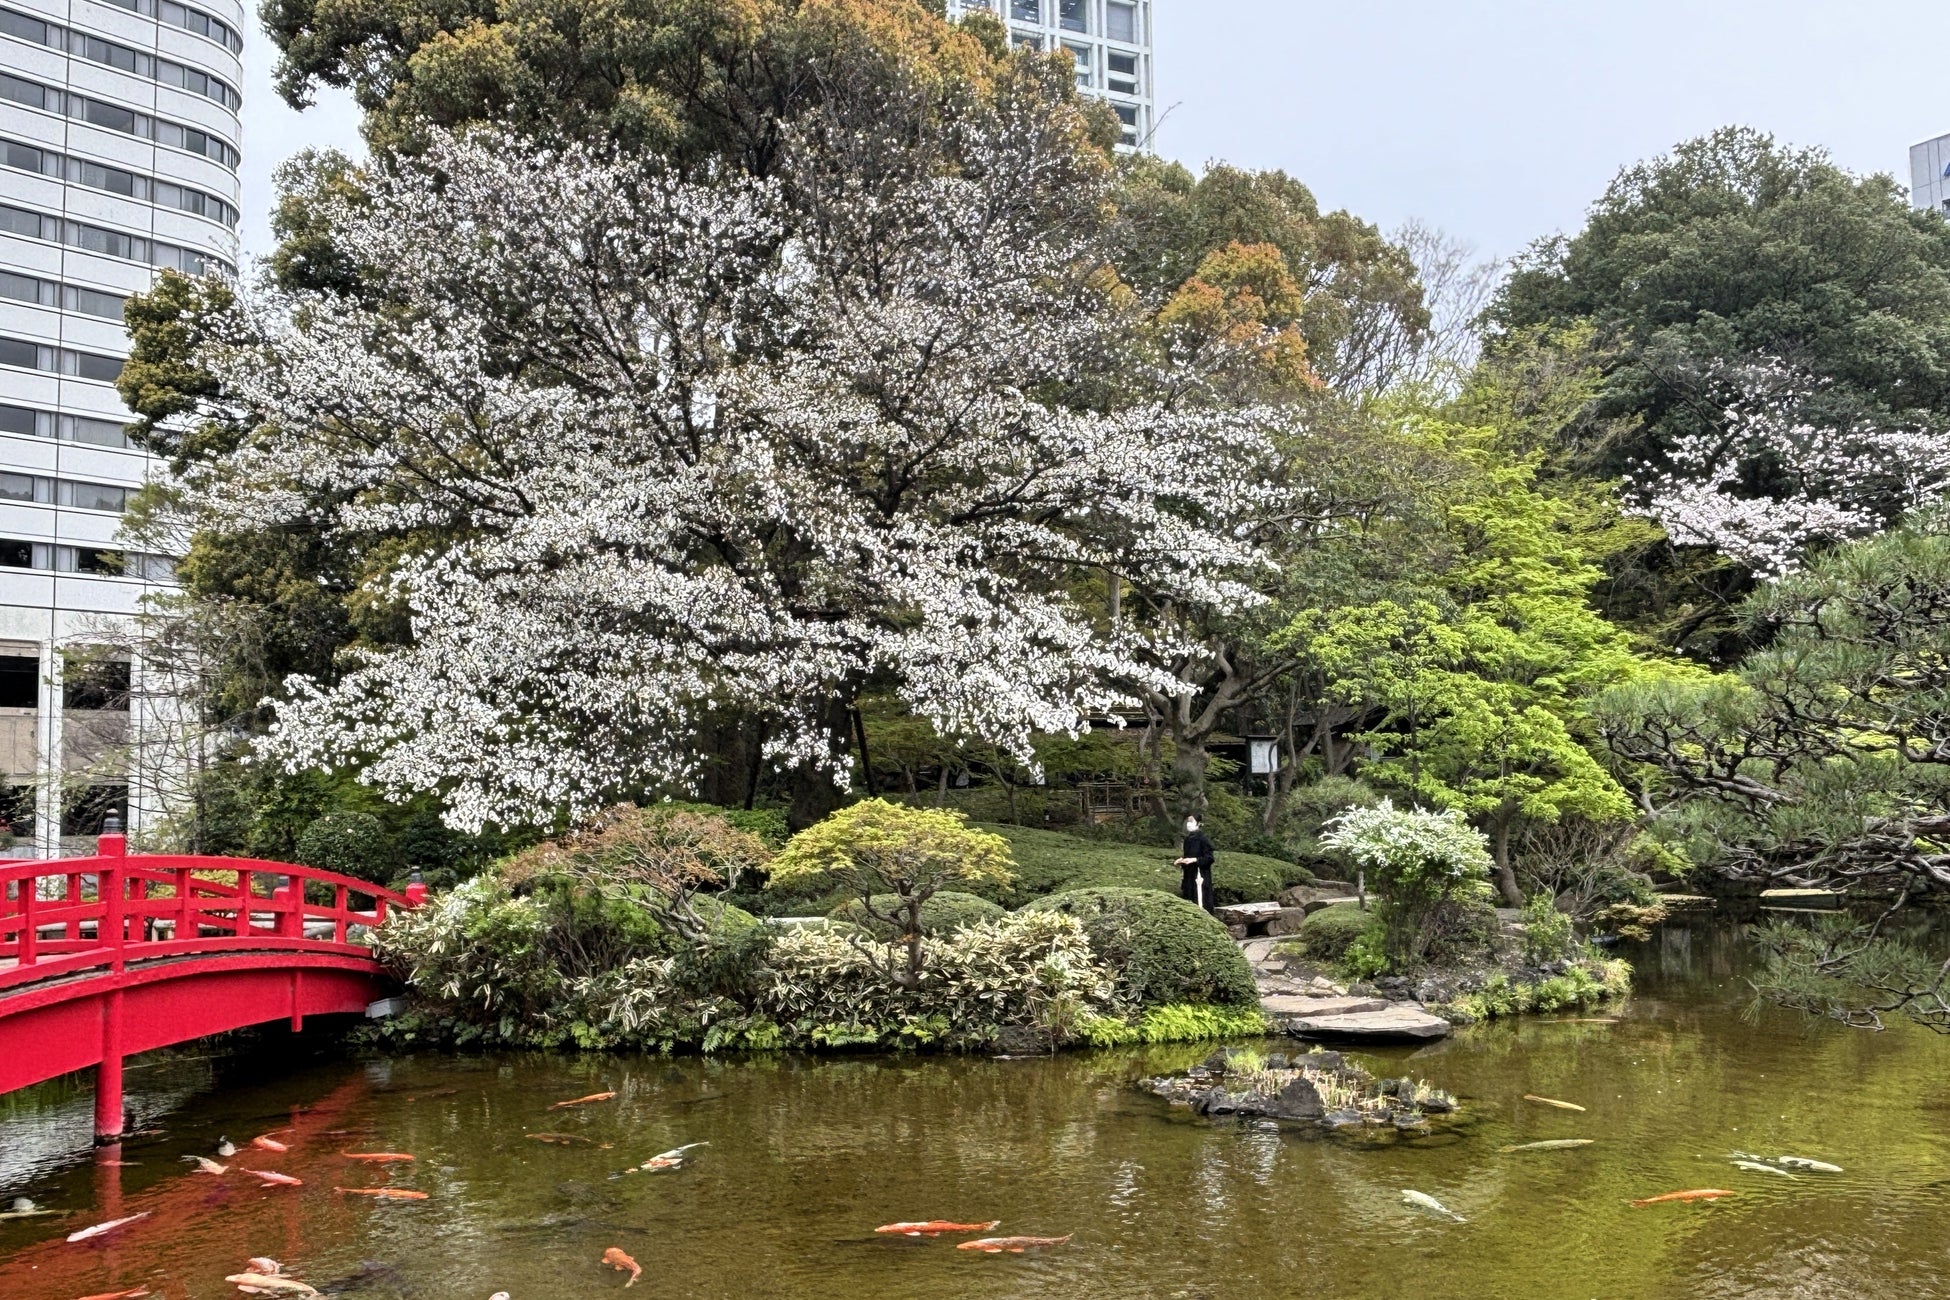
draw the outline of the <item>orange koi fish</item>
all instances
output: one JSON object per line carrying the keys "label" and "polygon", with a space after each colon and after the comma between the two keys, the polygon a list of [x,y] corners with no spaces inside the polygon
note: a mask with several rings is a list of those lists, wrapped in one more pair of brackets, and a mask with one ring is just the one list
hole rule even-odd
{"label": "orange koi fish", "polygon": [[605,1249],[601,1262],[619,1271],[628,1271],[631,1276],[625,1284],[625,1289],[633,1285],[641,1276],[643,1271],[640,1265],[629,1255],[616,1246]]}
{"label": "orange koi fish", "polygon": [[899,1222],[878,1227],[874,1231],[880,1234],[895,1234],[913,1237],[924,1236],[936,1236],[948,1233],[977,1232],[990,1231],[999,1225],[1000,1220],[977,1223],[961,1223],[949,1221],[931,1220],[919,1222]]}
{"label": "orange koi fish", "polygon": [[199,1172],[216,1176],[221,1176],[227,1173],[229,1167],[202,1156],[185,1157],[185,1159],[194,1161],[197,1167],[195,1172]]}
{"label": "orange koi fish", "polygon": [[250,1145],[255,1148],[270,1152],[279,1153],[288,1152],[289,1146],[268,1136],[260,1136],[252,1140]]}
{"label": "orange koi fish", "polygon": [[341,1152],[342,1158],[358,1161],[377,1163],[411,1162],[417,1158],[412,1154],[379,1152],[373,1153],[363,1153]]}
{"label": "orange koi fish", "polygon": [[1012,1236],[1008,1237],[984,1238],[958,1244],[957,1250],[978,1250],[987,1253],[1023,1253],[1026,1249],[1055,1247],[1068,1244],[1072,1240],[1074,1233],[1058,1237]]}
{"label": "orange koi fish", "polygon": [[263,1275],[274,1276],[282,1275],[284,1270],[282,1264],[274,1259],[267,1257],[252,1257],[247,1262],[247,1270]]}
{"label": "orange koi fish", "polygon": [[1737,1194],[1733,1191],[1722,1189],[1705,1188],[1678,1191],[1632,1201],[1633,1207],[1642,1207],[1654,1204],[1670,1202],[1708,1201]]}
{"label": "orange koi fish", "polygon": [[424,1200],[429,1198],[426,1192],[397,1188],[356,1188],[334,1187],[334,1191],[341,1194],[371,1196],[376,1198],[404,1200]]}
{"label": "orange koi fish", "polygon": [[549,1106],[549,1111],[611,1100],[618,1094],[612,1090],[589,1095],[575,1099],[554,1103]]}
{"label": "orange koi fish", "polygon": [[242,1171],[258,1178],[268,1185],[283,1186],[303,1186],[302,1180],[292,1176],[277,1172],[246,1169]]}
{"label": "orange koi fish", "polygon": [[151,1212],[145,1211],[137,1214],[112,1220],[77,1231],[67,1236],[66,1242],[73,1243],[103,1235],[127,1224],[149,1217]]}

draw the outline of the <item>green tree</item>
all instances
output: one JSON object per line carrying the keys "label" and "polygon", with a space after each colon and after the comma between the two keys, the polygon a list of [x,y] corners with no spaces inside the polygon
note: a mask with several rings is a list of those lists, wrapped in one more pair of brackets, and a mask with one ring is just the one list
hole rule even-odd
{"label": "green tree", "polygon": [[1950,517],[1939,511],[1917,517],[1890,534],[1834,549],[1803,572],[1756,594],[1745,609],[1750,634],[1768,645],[1728,674],[1624,684],[1603,699],[1602,734],[1620,755],[1659,774],[1647,789],[1668,811],[1661,828],[1696,862],[1737,880],[1881,887],[1921,894],[1950,893]]}
{"label": "green tree", "polygon": [[1579,544],[1576,507],[1539,489],[1536,455],[1506,460],[1491,432],[1430,424],[1425,435],[1474,468],[1474,477],[1447,503],[1441,540],[1447,559],[1395,598],[1305,612],[1279,636],[1322,675],[1325,696],[1360,706],[1369,723],[1360,738],[1375,754],[1362,768],[1366,779],[1407,791],[1437,807],[1465,813],[1488,834],[1500,890],[1511,907],[1524,902],[1511,852],[1512,832],[1527,822],[1553,822],[1570,815],[1600,822],[1629,819],[1635,812],[1626,791],[1593,754],[1599,743],[1587,710],[1600,691],[1650,670],[1625,633],[1591,608],[1590,595],[1601,574]]}
{"label": "green tree", "polygon": [[892,951],[879,960],[884,973],[898,986],[912,991],[921,984],[925,930],[923,908],[938,892],[956,885],[1008,886],[1014,878],[1008,844],[999,835],[970,828],[959,812],[908,807],[871,798],[838,811],[824,821],[795,835],[770,865],[769,887],[792,889],[815,883],[838,884],[855,896],[865,914],[893,932]]}

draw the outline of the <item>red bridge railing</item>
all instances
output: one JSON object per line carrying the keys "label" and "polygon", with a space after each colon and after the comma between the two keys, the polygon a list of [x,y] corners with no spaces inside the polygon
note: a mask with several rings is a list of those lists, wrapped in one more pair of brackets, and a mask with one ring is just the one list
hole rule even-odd
{"label": "red bridge railing", "polygon": [[54,999],[86,993],[99,999],[100,1015],[90,1011],[77,1048],[99,1064],[96,1080],[96,1141],[113,1142],[123,1130],[124,995],[132,982],[223,966],[226,954],[239,957],[238,967],[285,963],[292,967],[290,1005],[294,1030],[301,1020],[298,986],[303,967],[339,966],[349,957],[379,973],[356,929],[378,927],[393,909],[412,907],[419,900],[351,877],[296,864],[247,859],[181,855],[127,855],[123,835],[102,835],[97,857],[0,862],[0,1022]]}
{"label": "red bridge railing", "polygon": [[365,954],[352,930],[379,926],[390,908],[411,907],[408,897],[365,881],[302,865],[260,860],[186,855],[125,855],[122,835],[103,835],[99,856],[0,863],[0,996],[20,985],[103,969],[120,972],[131,961],[285,948]]}

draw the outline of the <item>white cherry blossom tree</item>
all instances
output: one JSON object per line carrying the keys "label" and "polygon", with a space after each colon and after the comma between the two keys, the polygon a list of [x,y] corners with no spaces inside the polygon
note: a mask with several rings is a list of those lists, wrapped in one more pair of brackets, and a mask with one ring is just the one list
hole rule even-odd
{"label": "white cherry blossom tree", "polygon": [[1726,397],[1722,424],[1678,438],[1659,465],[1641,465],[1627,479],[1640,511],[1660,524],[1676,544],[1710,547],[1764,578],[1776,578],[1800,568],[1811,544],[1850,540],[1880,532],[1911,509],[1939,498],[1950,485],[1950,436],[1941,431],[1858,422],[1841,427],[1806,414],[1824,383],[1772,357],[1745,365],[1724,367],[1708,377],[1708,387]]}
{"label": "white cherry blossom tree", "polygon": [[1221,606],[1254,599],[1242,576],[1258,559],[1234,522],[1260,502],[1269,413],[1177,408],[1142,396],[1195,388],[1154,372],[1141,392],[1112,382],[1129,334],[1094,244],[1103,196],[1100,160],[1074,145],[1075,120],[1002,101],[905,137],[826,121],[802,128],[777,177],[676,176],[655,161],[538,150],[508,137],[440,138],[422,159],[394,164],[332,214],[339,245],[364,271],[363,294],[250,292],[205,360],[223,381],[228,417],[254,428],[237,455],[190,475],[203,527],[247,530],[296,521],[397,538],[397,557],[372,593],[409,613],[408,642],[361,652],[332,683],[294,679],[263,752],[293,768],[351,766],[392,797],[439,788],[457,827],[541,821],[695,780],[701,721],[719,709],[767,719],[766,760],[845,781],[844,706],[864,684],[890,689],[945,733],[985,740],[1029,762],[1032,732],[1076,732],[1090,715],[1175,684],[1145,665],[1146,633],[1085,595],[1109,576]]}

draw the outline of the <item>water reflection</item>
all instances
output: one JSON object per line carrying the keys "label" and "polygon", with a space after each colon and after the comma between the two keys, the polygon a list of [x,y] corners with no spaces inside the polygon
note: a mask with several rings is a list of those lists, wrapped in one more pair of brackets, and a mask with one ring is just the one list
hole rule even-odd
{"label": "water reflection", "polygon": [[[254,1253],[282,1259],[320,1287],[362,1297],[483,1297],[505,1288],[518,1300],[609,1294],[622,1280],[597,1261],[614,1244],[644,1263],[646,1284],[664,1296],[1127,1296],[1726,1297],[1950,1294],[1943,1197],[1950,1180],[1945,1041],[1907,1028],[1873,1036],[1772,1011],[1749,1016],[1745,945],[1725,927],[1671,928],[1629,955],[1641,967],[1641,992],[1615,1025],[1549,1020],[1481,1027],[1429,1048],[1383,1053],[1369,1063],[1379,1074],[1419,1073],[1464,1099],[1463,1119],[1430,1138],[1345,1140],[1197,1120],[1136,1091],[1132,1079],[1195,1061],[1204,1049],[1180,1048],[1039,1061],[763,1058],[744,1062],[524,1055],[311,1063],[269,1079],[249,1060],[184,1068],[184,1098],[156,1136],[135,1141],[118,1187],[122,1211],[154,1214],[100,1244],[63,1245],[60,1234],[103,1217],[107,1195],[80,1149],[15,1161],[0,1196],[23,1194],[76,1211],[70,1221],[0,1225],[0,1297],[57,1300],[148,1283],[174,1300],[234,1295],[221,1279]],[[282,1126],[294,1129],[293,1151],[263,1164],[304,1178],[304,1187],[269,1189],[184,1173],[175,1156]],[[1077,1236],[1070,1247],[1043,1255],[981,1256],[935,1241],[875,1237],[878,1223],[936,1217],[1002,1221],[1001,1233]],[[0,1131],[7,1152],[46,1145],[77,1099],[52,1089],[16,1106]],[[1782,1179],[1732,1169],[1728,1151],[1833,1159],[1846,1173]],[[1726,1202],[1631,1208],[1630,1199],[1701,1185],[1735,1189]],[[427,1202],[371,1202],[333,1194],[350,1180],[426,1190]],[[680,1172],[615,1176],[652,1153],[705,1141]],[[1451,1224],[1402,1204],[1405,1187],[1429,1193],[1470,1220]],[[354,1167],[343,1149],[412,1151],[413,1165]],[[1593,1147],[1500,1155],[1499,1146],[1589,1136]],[[612,1088],[615,1102],[552,1112],[549,1103]],[[1582,1115],[1523,1102],[1525,1092],[1579,1101]],[[584,1145],[530,1142],[528,1132],[570,1133]]]}

